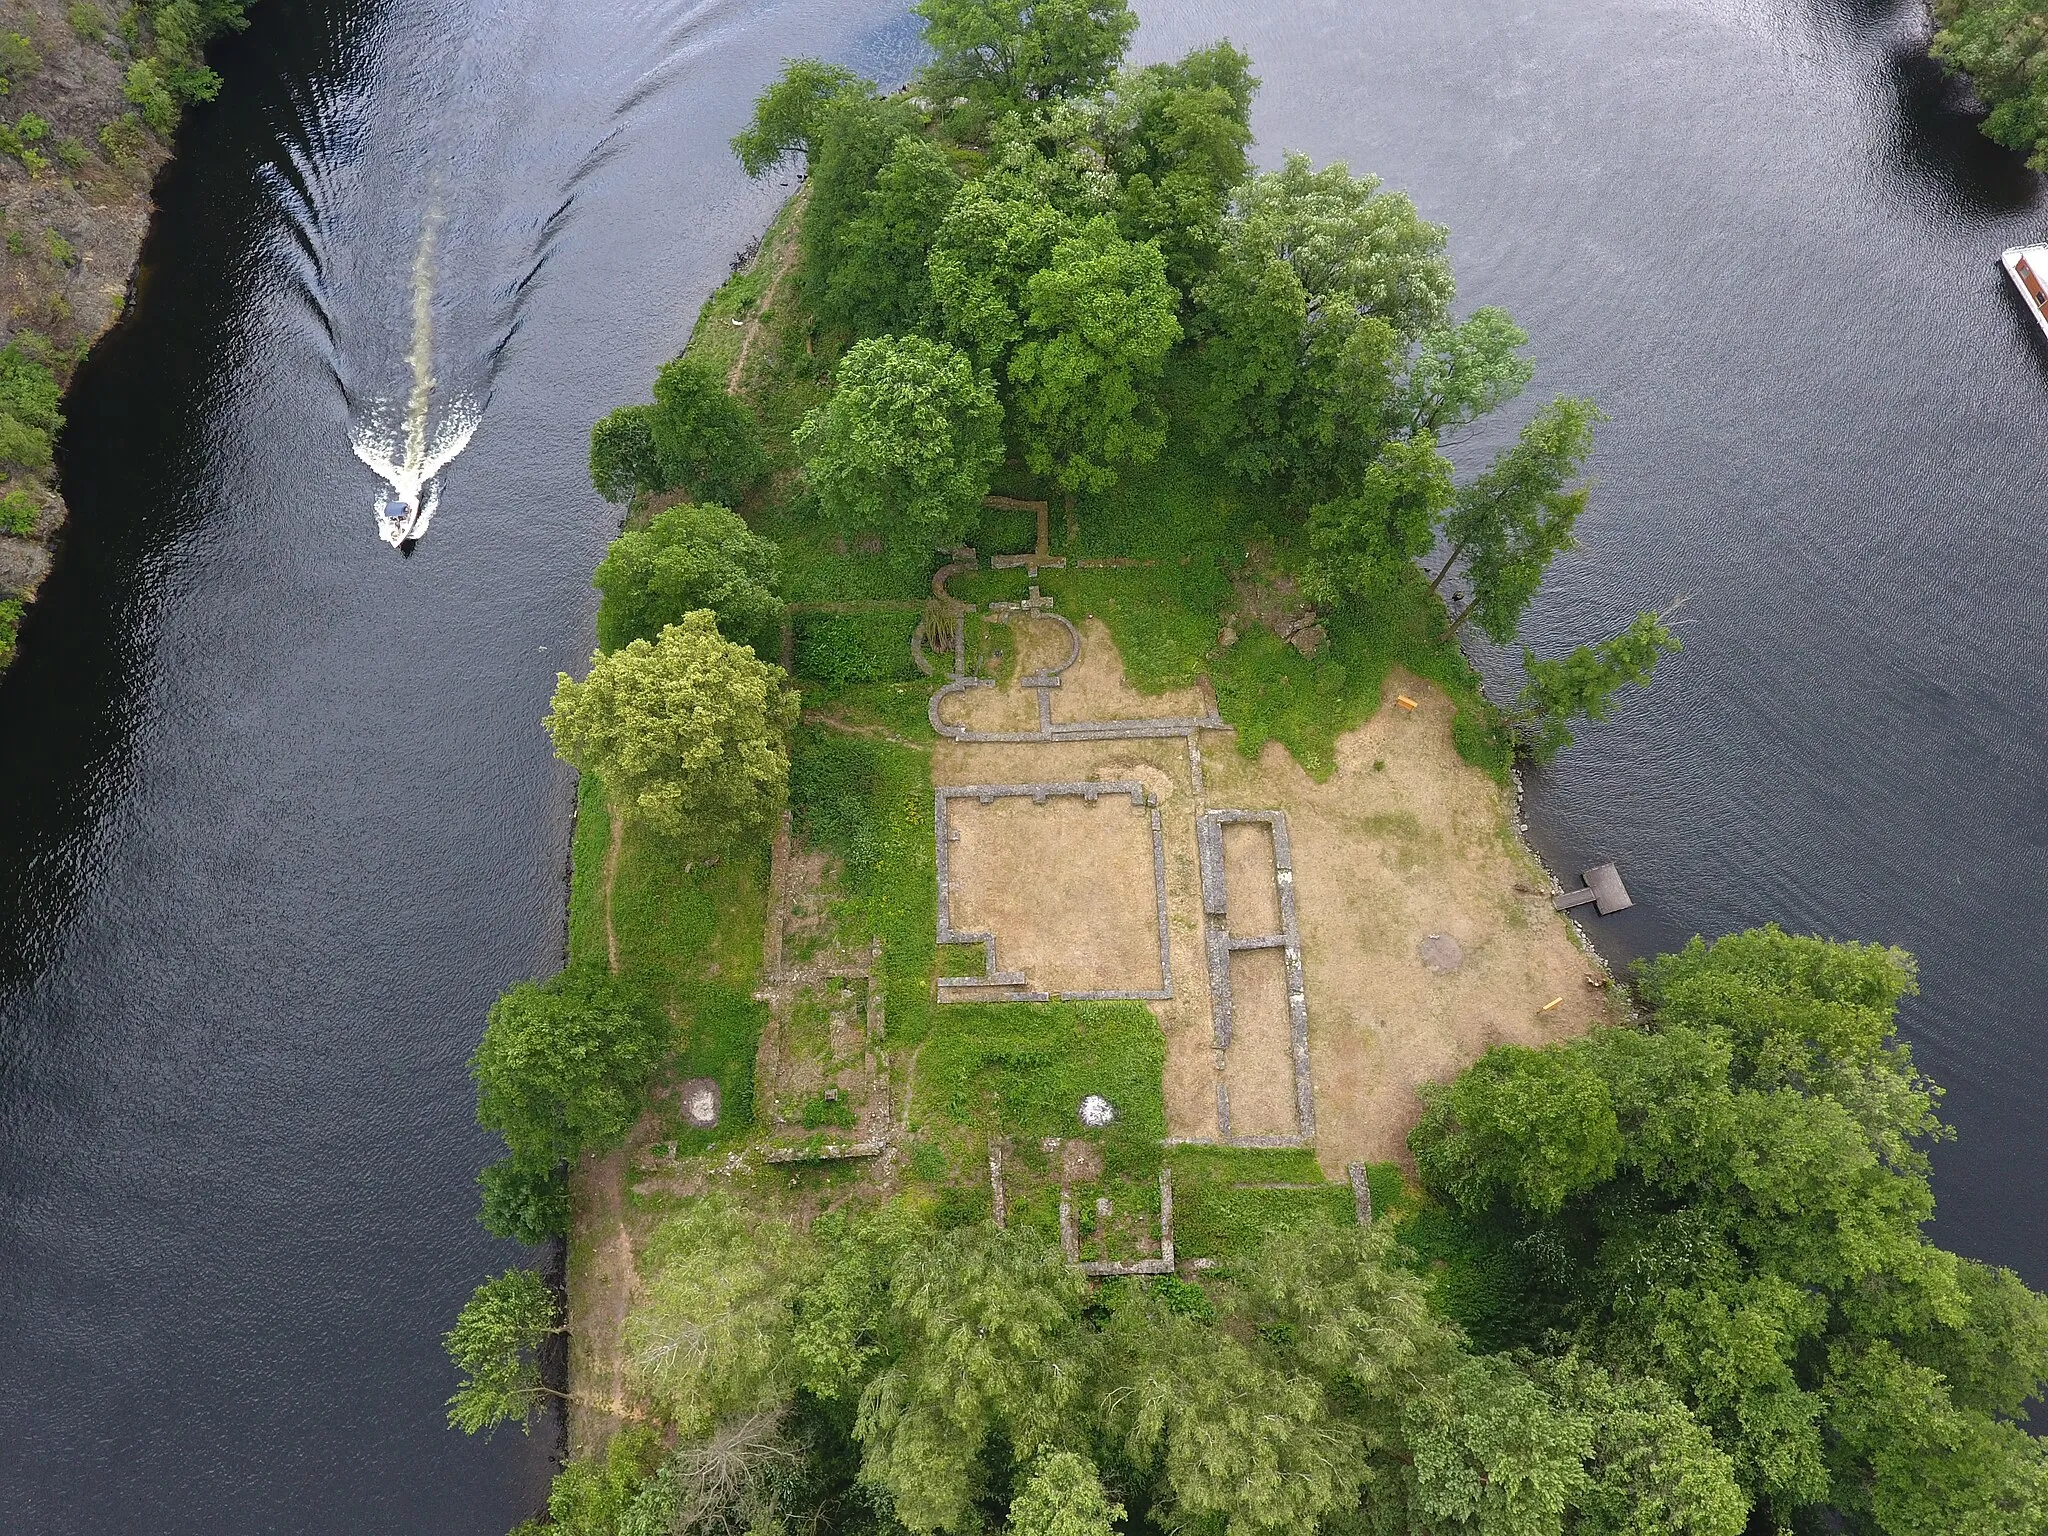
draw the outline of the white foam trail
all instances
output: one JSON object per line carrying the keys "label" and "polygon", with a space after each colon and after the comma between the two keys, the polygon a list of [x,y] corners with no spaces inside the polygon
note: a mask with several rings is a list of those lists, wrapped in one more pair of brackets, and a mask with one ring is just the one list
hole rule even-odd
{"label": "white foam trail", "polygon": [[374,508],[381,538],[395,548],[424,536],[439,501],[438,475],[466,446],[480,422],[480,412],[466,399],[450,403],[439,422],[430,424],[432,397],[434,256],[442,215],[437,199],[424,217],[413,269],[413,334],[409,360],[413,379],[402,422],[393,424],[380,409],[351,429],[351,444],[358,458],[388,484],[402,512],[394,516],[384,495],[379,494]]}

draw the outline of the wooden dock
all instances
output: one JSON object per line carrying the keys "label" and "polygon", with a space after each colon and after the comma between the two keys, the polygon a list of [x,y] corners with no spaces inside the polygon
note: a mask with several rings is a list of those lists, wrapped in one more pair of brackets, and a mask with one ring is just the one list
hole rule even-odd
{"label": "wooden dock", "polygon": [[1634,904],[1614,863],[1608,862],[1582,871],[1583,888],[1554,897],[1553,904],[1557,910],[1563,911],[1591,904],[1601,916],[1629,908]]}

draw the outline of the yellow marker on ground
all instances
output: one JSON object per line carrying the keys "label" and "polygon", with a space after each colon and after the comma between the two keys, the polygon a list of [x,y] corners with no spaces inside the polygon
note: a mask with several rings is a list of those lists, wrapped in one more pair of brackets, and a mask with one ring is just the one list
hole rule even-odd
{"label": "yellow marker on ground", "polygon": [[1553,999],[1544,1005],[1540,1011],[1548,1012],[1558,1007],[1564,999],[1560,996]]}
{"label": "yellow marker on ground", "polygon": [[1418,708],[1417,701],[1403,694],[1396,697],[1396,703],[1401,707],[1407,710],[1412,711]]}

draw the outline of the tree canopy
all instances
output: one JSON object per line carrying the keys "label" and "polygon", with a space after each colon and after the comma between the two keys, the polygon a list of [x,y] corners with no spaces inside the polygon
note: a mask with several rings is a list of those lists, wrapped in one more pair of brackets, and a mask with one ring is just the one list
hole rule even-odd
{"label": "tree canopy", "polygon": [[839,363],[833,394],[805,418],[794,437],[826,517],[844,536],[880,535],[886,549],[905,563],[921,564],[934,549],[956,546],[977,518],[993,471],[1002,459],[1002,411],[989,378],[952,346],[916,335],[872,338],[857,343]]}
{"label": "tree canopy", "polygon": [[1648,1030],[1615,1029],[1539,1051],[1500,1047],[1434,1098],[1412,1141],[1424,1182],[1448,1212],[1437,1248],[1487,1281],[1456,1289],[1468,1327],[1496,1344],[1564,1337],[1589,1356],[1654,1377],[1689,1408],[1730,1462],[1744,1497],[1776,1523],[1804,1520],[1831,1506],[1868,1531],[2034,1530],[2048,1514],[2048,1457],[2015,1420],[2048,1380],[2048,1303],[2011,1276],[1936,1249],[1920,1229],[1932,1211],[1924,1144],[1941,1133],[1933,1090],[1894,1035],[1895,1006],[1915,988],[1912,961],[1898,950],[1793,937],[1770,926],[1650,961],[1640,975],[1652,1014]]}
{"label": "tree canopy", "polygon": [[817,145],[826,104],[843,95],[872,96],[875,87],[848,69],[810,58],[788,60],[781,75],[758,97],[750,124],[730,142],[748,176],[759,179],[792,154],[812,155]]}
{"label": "tree canopy", "polygon": [[1010,357],[1007,374],[1015,390],[1026,461],[1064,490],[1109,488],[1121,467],[1155,458],[1165,442],[1164,422],[1144,387],[1159,374],[1168,352],[1181,335],[1175,295],[1165,278],[1164,259],[1156,244],[1126,241],[1107,217],[1093,220],[1054,246],[1049,263],[1030,277],[1025,288],[1025,335]]}
{"label": "tree canopy", "polygon": [[1973,89],[1990,108],[1980,130],[1995,142],[2026,155],[2028,166],[2037,171],[2048,170],[2048,54],[2042,49],[2042,19],[2039,7],[2028,0],[1934,0],[1932,11],[1936,29],[1930,46],[1934,57],[1952,70],[1967,75]]}
{"label": "tree canopy", "polygon": [[754,534],[740,518],[720,506],[683,504],[659,511],[644,527],[625,531],[613,542],[592,578],[603,595],[597,618],[598,646],[610,652],[636,639],[654,639],[662,629],[698,609],[714,613],[720,634],[766,658],[776,655],[785,607],[779,594],[780,556],[775,544]]}
{"label": "tree canopy", "polygon": [[786,739],[800,709],[779,668],[759,660],[747,649],[720,637],[713,612],[701,609],[664,628],[655,640],[636,639],[620,649],[594,656],[589,674],[582,682],[560,673],[547,726],[560,757],[601,780],[615,812],[706,852],[717,852],[780,814],[786,795],[789,763]]}
{"label": "tree canopy", "polygon": [[1647,686],[1661,658],[1682,648],[1660,615],[1643,613],[1619,634],[1596,644],[1579,646],[1563,658],[1543,660],[1525,648],[1523,662],[1527,681],[1508,722],[1520,732],[1532,756],[1540,762],[1549,760],[1573,740],[1570,723],[1574,719],[1605,720],[1613,709],[1613,697],[1623,686]]}
{"label": "tree canopy", "polygon": [[687,490],[703,500],[728,505],[736,503],[759,477],[765,465],[759,426],[748,407],[726,392],[723,378],[699,361],[682,356],[663,366],[656,378],[653,404],[622,405],[593,426],[589,469],[595,489],[608,501],[629,501],[635,494]]}
{"label": "tree canopy", "polygon": [[985,104],[1019,104],[1087,93],[1103,85],[1121,58],[1138,21],[1125,0],[919,0],[912,10],[924,20],[924,37],[934,56],[924,72],[928,90],[941,97],[960,94]]}
{"label": "tree canopy", "polygon": [[543,983],[518,982],[495,1003],[470,1068],[478,1089],[478,1123],[501,1134],[516,1156],[553,1163],[588,1149],[604,1150],[618,1144],[639,1112],[649,1078],[665,1057],[671,1042],[670,1024],[658,1009],[604,971],[574,967]]}
{"label": "tree canopy", "polygon": [[555,1298],[536,1271],[514,1268],[478,1286],[444,1340],[445,1350],[464,1379],[449,1403],[449,1424],[471,1434],[514,1421],[527,1430],[547,1391],[542,1382],[538,1354],[547,1337],[560,1331]]}

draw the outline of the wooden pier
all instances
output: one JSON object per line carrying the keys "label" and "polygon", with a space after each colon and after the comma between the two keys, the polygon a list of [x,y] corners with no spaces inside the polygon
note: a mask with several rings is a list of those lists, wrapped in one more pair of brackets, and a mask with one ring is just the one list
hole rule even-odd
{"label": "wooden pier", "polygon": [[1599,914],[1606,915],[1629,908],[1633,902],[1623,883],[1616,864],[1609,862],[1582,871],[1583,887],[1555,897],[1552,903],[1557,910],[1563,911],[1591,904]]}

